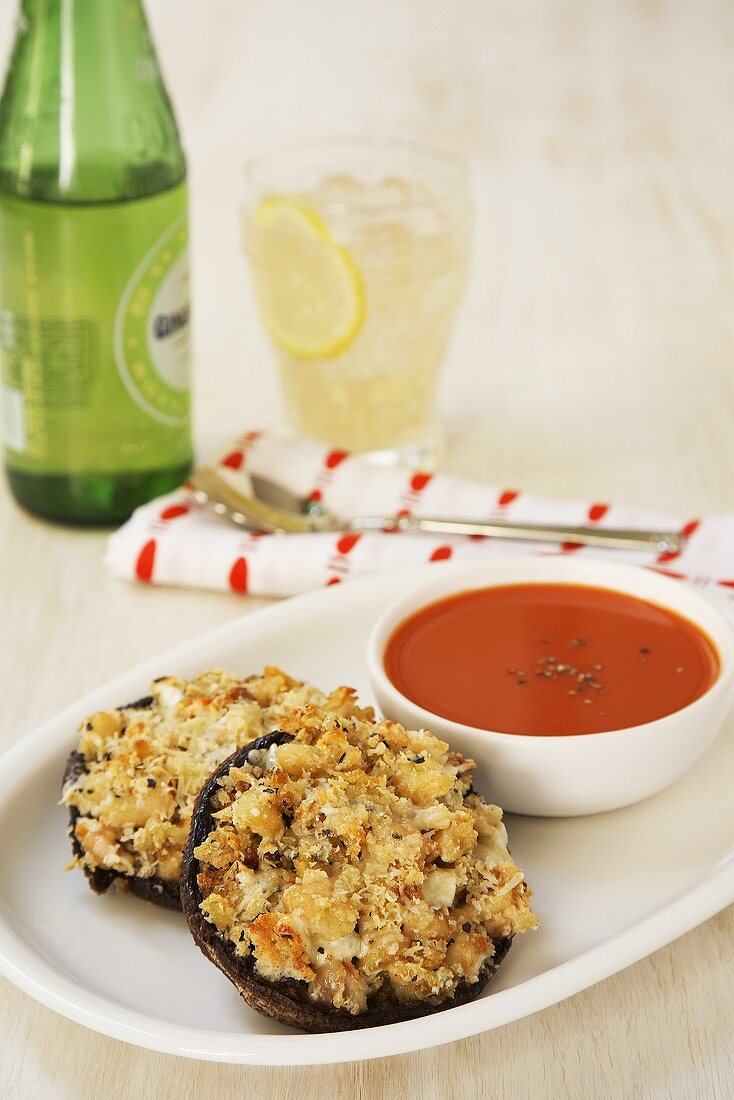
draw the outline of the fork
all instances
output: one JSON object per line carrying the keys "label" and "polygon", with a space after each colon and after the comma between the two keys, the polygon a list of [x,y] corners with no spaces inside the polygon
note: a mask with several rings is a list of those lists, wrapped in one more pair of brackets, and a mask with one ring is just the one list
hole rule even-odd
{"label": "fork", "polygon": [[286,487],[261,475],[249,474],[251,493],[246,493],[222,472],[209,465],[195,469],[189,480],[193,498],[217,514],[248,530],[277,534],[311,533],[330,531],[416,531],[437,534],[479,535],[514,540],[573,543],[610,548],[644,549],[653,551],[679,553],[685,542],[684,536],[675,532],[637,529],[522,523],[415,516],[359,516],[346,520],[340,520],[318,502],[298,496]]}

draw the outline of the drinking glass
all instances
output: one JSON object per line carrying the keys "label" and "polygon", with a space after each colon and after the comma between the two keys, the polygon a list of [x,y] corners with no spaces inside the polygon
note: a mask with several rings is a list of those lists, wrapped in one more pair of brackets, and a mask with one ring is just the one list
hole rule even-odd
{"label": "drinking glass", "polygon": [[289,424],[298,433],[346,450],[365,452],[376,462],[431,467],[440,435],[436,403],[439,372],[466,281],[472,214],[464,162],[447,151],[411,141],[376,138],[336,138],[299,142],[253,159],[246,167],[244,238],[261,315],[276,354]]}

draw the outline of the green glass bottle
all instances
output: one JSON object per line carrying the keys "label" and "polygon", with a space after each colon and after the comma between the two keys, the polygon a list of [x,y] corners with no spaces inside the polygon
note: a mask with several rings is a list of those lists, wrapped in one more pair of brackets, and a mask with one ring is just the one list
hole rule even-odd
{"label": "green glass bottle", "polygon": [[21,0],[16,37],[0,105],[0,351],[3,428],[7,476],[16,499],[29,510],[48,518],[81,525],[120,522],[139,504],[182,483],[191,465],[186,163],[140,0]]}

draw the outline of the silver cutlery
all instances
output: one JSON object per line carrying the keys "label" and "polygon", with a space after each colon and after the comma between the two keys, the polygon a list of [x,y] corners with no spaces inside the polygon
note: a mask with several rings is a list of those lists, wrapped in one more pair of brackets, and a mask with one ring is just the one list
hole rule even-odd
{"label": "silver cutlery", "polygon": [[248,474],[251,493],[246,493],[223,472],[209,465],[194,470],[189,480],[193,497],[219,515],[251,531],[280,534],[307,533],[330,531],[409,531],[439,534],[479,535],[514,540],[573,543],[610,548],[644,549],[659,552],[679,552],[684,544],[684,537],[674,532],[636,529],[604,528],[586,526],[515,523],[502,521],[466,520],[418,516],[359,516],[346,520],[338,519],[318,502],[298,496],[286,487],[260,475]]}

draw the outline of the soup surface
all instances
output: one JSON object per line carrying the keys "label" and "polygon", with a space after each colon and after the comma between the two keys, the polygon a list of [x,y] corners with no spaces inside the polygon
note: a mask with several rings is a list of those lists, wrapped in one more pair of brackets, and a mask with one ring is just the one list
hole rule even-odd
{"label": "soup surface", "polygon": [[449,720],[493,731],[538,736],[580,735],[639,725],[679,710],[703,694],[717,678],[720,662],[713,642],[694,624],[666,608],[608,589],[584,585],[532,583],[490,587],[462,592],[428,605],[402,622],[389,639],[383,658],[390,681],[414,703]]}

